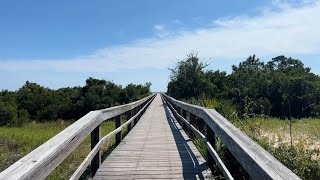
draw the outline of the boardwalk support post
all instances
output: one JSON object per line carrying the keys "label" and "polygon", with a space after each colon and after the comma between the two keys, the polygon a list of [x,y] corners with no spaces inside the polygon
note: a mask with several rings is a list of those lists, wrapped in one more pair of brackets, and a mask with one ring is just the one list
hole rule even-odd
{"label": "boardwalk support post", "polygon": [[194,114],[190,113],[189,114],[189,122],[191,125],[195,125],[194,124],[196,117]]}
{"label": "boardwalk support post", "polygon": [[[137,123],[138,116],[136,116],[134,120],[134,127]],[[137,112],[138,108],[137,106],[135,109],[134,107],[134,115],[137,114],[138,110]]]}
{"label": "boardwalk support post", "polygon": [[[194,114],[190,113],[189,114],[189,123],[194,126],[195,123],[196,117]],[[188,132],[189,134],[193,139],[194,135],[191,129],[190,128]]]}
{"label": "boardwalk support post", "polygon": [[[139,111],[138,112],[142,109],[143,106],[141,104],[139,107]],[[139,121],[142,116],[142,114],[139,115]]]}
{"label": "boardwalk support post", "polygon": [[[182,117],[185,119],[187,119],[187,115],[186,110],[182,109]],[[185,123],[183,122],[182,121],[182,126],[183,130],[186,130],[187,127]]]}
{"label": "boardwalk support post", "polygon": [[[115,117],[115,127],[116,129],[121,126],[121,115],[119,115]],[[116,145],[120,144],[120,143],[122,140],[122,131],[121,131],[117,134],[116,135]]]}
{"label": "boardwalk support post", "polygon": [[[131,111],[128,111],[128,121],[133,115],[133,110],[129,110]],[[132,124],[131,122],[128,126],[128,132],[130,132],[132,128]]]}
{"label": "boardwalk support post", "polygon": [[[207,124],[206,127],[206,137],[208,141],[214,149],[216,149],[216,145],[215,134],[212,130]],[[207,147],[206,155],[207,159],[208,166],[212,169],[214,167],[215,163],[214,159],[211,154]]]}
{"label": "boardwalk support post", "polygon": [[[100,166],[101,162],[101,151],[99,150],[92,160],[91,165],[91,170],[92,176],[93,178],[95,174]],[[100,125],[98,125],[91,133],[91,151],[95,146],[100,140]]]}
{"label": "boardwalk support post", "polygon": [[[179,107],[178,106],[176,110],[178,114],[181,114],[181,108]],[[177,116],[177,118],[176,118],[179,124],[182,125],[181,119]]]}

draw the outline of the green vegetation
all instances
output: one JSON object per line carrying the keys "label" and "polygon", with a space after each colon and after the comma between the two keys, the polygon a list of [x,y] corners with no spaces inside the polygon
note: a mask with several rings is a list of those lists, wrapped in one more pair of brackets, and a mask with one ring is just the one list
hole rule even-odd
{"label": "green vegetation", "polygon": [[[300,60],[279,56],[274,58],[266,63],[262,62],[253,55],[238,65],[232,67],[233,71],[230,75],[225,72],[207,70],[208,65],[201,62],[196,54],[191,53],[185,60],[178,62],[177,66],[171,70],[170,81],[168,85],[168,95],[180,100],[193,104],[215,109],[242,130],[300,177],[304,179],[319,179],[320,175],[320,144],[319,140],[320,114],[320,77],[310,72],[311,68],[306,68]],[[217,142],[217,152],[233,175],[237,179],[247,179],[248,177],[235,161],[231,154],[224,146],[218,137]],[[205,151],[205,145],[194,138],[194,140],[201,153],[204,155]],[[203,125],[203,121],[197,121],[195,126],[204,133]]]}
{"label": "green vegetation", "polygon": [[[275,118],[262,118],[254,118],[243,121],[236,121],[233,123],[253,139],[257,141],[262,147],[268,151],[300,177],[304,179],[318,179],[320,176],[320,133],[319,129],[320,125],[320,119],[304,119],[288,121]],[[290,123],[292,128],[290,135]]]}
{"label": "green vegetation", "polygon": [[266,63],[261,61],[253,55],[248,58],[237,66],[232,67],[233,71],[230,75],[225,72],[207,70],[208,65],[201,62],[196,54],[190,54],[185,60],[178,62],[177,66],[171,70],[170,82],[168,84],[167,94],[179,100],[189,100],[190,98],[201,99],[209,98],[225,104],[231,105],[230,108],[234,108],[236,114],[241,118],[253,117],[255,115],[262,115],[283,118],[293,118],[318,117],[320,110],[320,77],[310,72],[311,68],[306,68],[300,60],[279,56],[274,58]]}
{"label": "green vegetation", "polygon": [[[88,78],[84,87],[63,88],[56,90],[43,87],[35,83],[28,82],[16,92],[4,90],[0,92],[0,171],[2,171],[21,158],[57,134],[78,119],[90,111],[114,106],[124,104],[138,100],[151,94],[150,90],[151,82],[144,85],[129,84],[124,88],[109,81],[90,78]],[[47,179],[68,179],[80,164],[90,152],[90,137],[87,137],[50,175]],[[112,119],[101,124],[102,130],[102,136],[106,135],[116,128]],[[113,138],[110,142],[106,143],[102,149],[103,153],[103,157],[106,157],[114,145],[115,140]],[[86,177],[90,176],[90,170],[87,170],[83,176]],[[128,131],[123,131],[124,136]]]}
{"label": "green vegetation", "polygon": [[[70,125],[70,122],[60,120],[53,122],[45,122],[41,123],[31,122],[26,124],[22,127],[5,127],[7,126],[0,127],[0,171],[2,171],[21,158],[51,138]],[[48,179],[68,179],[73,173],[89,153],[90,151],[90,135],[82,143],[49,175]],[[101,130],[102,137],[106,135],[115,129],[114,121],[110,120],[102,123]],[[111,149],[115,141],[113,138],[112,140],[103,147],[103,152],[108,151],[111,146]],[[91,175],[88,171],[86,175]]]}
{"label": "green vegetation", "polygon": [[46,141],[65,128],[70,124],[61,120],[56,122],[41,123],[28,123],[23,127],[0,127],[0,150],[1,154],[0,159],[0,171],[4,170],[4,169],[18,160],[29,152],[37,147]]}
{"label": "green vegetation", "polygon": [[55,90],[43,87],[35,83],[28,82],[15,92],[4,90],[0,92],[0,126],[21,126],[31,120],[39,122],[54,121],[58,119],[61,119],[73,121],[78,119],[90,111],[100,109],[106,108],[135,101],[151,94],[150,89],[151,83],[147,83],[144,85],[139,85],[129,84],[124,88],[109,81],[90,78],[86,80],[86,84],[84,87],[62,88]]}

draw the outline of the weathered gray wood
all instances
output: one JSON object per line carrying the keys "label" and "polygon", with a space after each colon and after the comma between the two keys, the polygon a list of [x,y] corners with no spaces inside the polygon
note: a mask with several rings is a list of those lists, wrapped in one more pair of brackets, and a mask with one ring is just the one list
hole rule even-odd
{"label": "weathered gray wood", "polygon": [[100,112],[98,111],[93,111],[86,115],[57,135],[24,157],[2,172],[0,174],[0,179],[44,179],[55,167],[59,165],[62,160],[70,154],[84,139],[94,128],[100,124],[98,120]]}
{"label": "weathered gray wood", "polygon": [[207,149],[210,154],[206,154],[211,156],[209,157],[213,159],[207,159],[207,163],[211,161],[212,164],[212,162],[216,162],[216,163],[226,179],[231,180],[233,180],[233,178],[231,174],[215,150],[212,145],[202,133],[198,130],[188,121],[180,115],[178,113],[173,107],[170,103],[171,102],[166,101],[173,114],[176,114],[176,117],[181,119],[182,120],[184,124],[186,124],[191,131],[200,139],[204,141],[206,143]]}
{"label": "weathered gray wood", "polygon": [[155,94],[153,94],[138,101],[124,105],[117,106],[105,109],[100,110],[98,110],[102,112],[101,118],[103,122],[103,120],[114,118],[118,115],[123,114],[128,111],[133,109],[142,104],[142,103],[147,101],[155,97]]}
{"label": "weathered gray wood", "polygon": [[[182,110],[182,117],[185,119],[187,119],[187,111],[183,109]],[[186,129],[186,124],[184,123],[182,123],[182,127],[185,131]]]}
{"label": "weathered gray wood", "polygon": [[208,150],[209,151],[211,156],[214,160],[223,174],[225,179],[229,180],[233,180],[234,179],[230,172],[229,171],[226,167],[222,160],[221,160],[219,156],[215,150],[212,146],[208,141],[206,141],[206,145]]}
{"label": "weathered gray wood", "polygon": [[193,125],[194,125],[194,120],[195,122],[196,116],[194,114],[190,113],[188,114],[190,114],[189,119],[190,124]]}
{"label": "weathered gray wood", "polygon": [[[100,166],[101,162],[101,152],[99,149],[96,154],[93,158],[91,162],[91,169],[92,177],[93,177]],[[100,140],[100,125],[98,125],[91,133],[91,150],[95,149],[94,148]]]}
{"label": "weathered gray wood", "polygon": [[89,154],[84,160],[78,168],[74,173],[70,179],[73,180],[79,179],[88,166],[89,164],[92,160],[97,154],[100,150],[101,146],[104,144],[114,136],[116,136],[126,127],[132,123],[137,116],[141,115],[148,106],[152,101],[155,98],[153,97],[144,104],[146,104],[138,113],[133,116],[126,122],[122,125],[118,127],[116,127],[116,129],[105,136],[94,146],[92,150]]}
{"label": "weathered gray wood", "polygon": [[[115,118],[115,128],[117,128],[121,126],[121,115],[117,116]],[[116,145],[120,144],[120,143],[122,139],[122,134],[120,131],[116,136]]]}
{"label": "weathered gray wood", "polygon": [[[181,108],[180,107],[176,107],[177,114],[181,114]],[[182,124],[179,116],[177,119],[177,120],[180,124],[181,125]]]}
{"label": "weathered gray wood", "polygon": [[[135,126],[138,120],[138,115],[134,120],[134,126]],[[138,107],[134,108],[134,114],[136,114],[138,109]]]}
{"label": "weathered gray wood", "polygon": [[192,142],[184,132],[179,124],[170,112],[165,104],[164,105],[158,95],[152,102],[139,121],[136,125],[116,148],[107,158],[102,164],[97,173],[94,179],[131,179],[136,178],[153,179],[151,178],[180,179],[187,178],[196,179],[198,175],[200,179],[207,179],[211,174],[211,172],[203,158]]}
{"label": "weathered gray wood", "polygon": [[178,119],[188,126],[189,129],[199,138],[205,141],[206,139],[206,137],[198,130],[188,121],[185,119],[179,114],[178,113],[173,107],[171,103],[167,102],[168,105],[170,109],[173,113],[174,115],[175,113],[175,118]]}
{"label": "weathered gray wood", "polygon": [[259,145],[255,142],[233,125],[226,119],[213,109],[209,109],[198,106],[188,104],[163,94],[164,97],[171,103],[203,119],[207,125],[211,128],[237,160],[253,179],[301,179],[290,170]]}
{"label": "weathered gray wood", "polygon": [[121,132],[122,127],[119,127],[101,139],[92,150],[85,159],[80,165],[78,168],[71,177],[70,180],[75,180],[79,179],[88,166],[91,162],[92,160],[101,148],[101,146],[105,143],[110,139],[120,132]]}
{"label": "weathered gray wood", "polygon": [[[132,110],[128,111],[127,114],[128,120],[131,118],[133,113],[132,114]],[[130,123],[128,126],[128,132],[132,131],[131,130],[132,126]]]}
{"label": "weathered gray wood", "polygon": [[[206,126],[206,138],[208,142],[215,150],[216,144],[215,139],[215,135],[211,128],[208,126]],[[215,164],[214,162],[215,162],[213,157],[210,152],[210,150],[208,147],[206,153],[208,155],[206,155],[208,166],[211,168],[213,168]]]}
{"label": "weathered gray wood", "polygon": [[0,173],[0,179],[8,179],[12,180],[19,179],[43,179],[51,173],[73,150],[103,121],[114,117],[132,109],[138,106],[144,102],[149,100],[155,95],[151,95],[138,101],[128,104],[101,110],[96,111],[92,111],[87,114],[74,123],[64,130],[43,144],[15,163],[5,170]]}

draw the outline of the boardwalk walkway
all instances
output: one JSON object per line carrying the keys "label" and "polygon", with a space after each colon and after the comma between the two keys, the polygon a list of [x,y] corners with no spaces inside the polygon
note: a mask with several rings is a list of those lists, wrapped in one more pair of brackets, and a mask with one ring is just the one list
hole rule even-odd
{"label": "boardwalk walkway", "polygon": [[211,172],[202,156],[169,111],[168,107],[162,101],[160,94],[159,93],[136,125],[116,148],[107,158],[102,164],[93,179],[99,180],[106,179],[207,179],[211,177]]}

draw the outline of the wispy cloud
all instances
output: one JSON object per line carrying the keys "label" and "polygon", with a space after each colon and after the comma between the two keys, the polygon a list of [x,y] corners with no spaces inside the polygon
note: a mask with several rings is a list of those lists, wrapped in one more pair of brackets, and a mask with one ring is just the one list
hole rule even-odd
{"label": "wispy cloud", "polygon": [[154,29],[157,31],[161,31],[165,30],[165,26],[161,24],[156,24],[155,26],[154,24]]}
{"label": "wispy cloud", "polygon": [[152,67],[165,68],[173,62],[184,57],[188,53],[192,51],[198,51],[202,57],[225,58],[234,58],[245,57],[253,53],[263,56],[278,54],[320,54],[320,24],[318,18],[320,15],[320,1],[310,2],[306,1],[298,6],[291,5],[289,1],[274,1],[274,7],[268,8],[259,15],[253,17],[249,17],[244,15],[228,18],[222,17],[214,20],[211,27],[180,32],[168,32],[165,25],[158,24],[154,26],[155,38],[142,39],[123,45],[108,47],[98,50],[87,56],[61,60],[20,60],[0,61],[0,70],[41,70],[75,72],[109,72],[127,69],[132,69]]}
{"label": "wispy cloud", "polygon": [[167,30],[165,25],[161,24],[156,24],[155,26],[154,24],[154,28],[153,26],[156,36],[160,38],[164,38],[170,35],[170,32]]}

